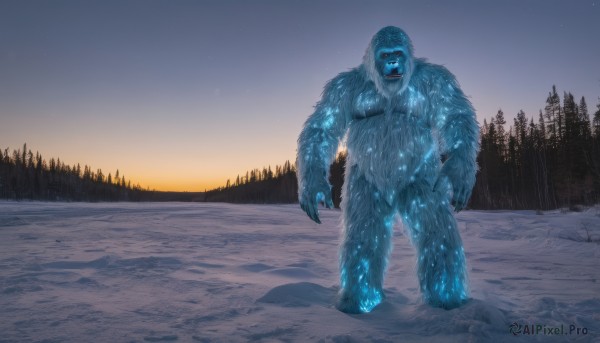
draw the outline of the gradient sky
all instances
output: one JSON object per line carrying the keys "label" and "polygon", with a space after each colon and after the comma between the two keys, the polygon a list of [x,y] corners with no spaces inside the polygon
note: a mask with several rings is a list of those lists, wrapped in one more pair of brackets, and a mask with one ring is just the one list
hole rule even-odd
{"label": "gradient sky", "polygon": [[385,25],[402,27],[413,40],[415,55],[443,65],[453,72],[476,108],[480,124],[502,108],[509,124],[520,109],[536,119],[553,84],[562,92],[571,91],[578,99],[584,95],[593,114],[600,94],[600,2],[592,1],[287,1],[283,0],[263,1],[109,1],[14,1],[0,0],[0,147],[20,148],[24,142],[47,158],[60,157],[66,164],[84,163],[107,174],[117,169],[134,182],[154,189],[199,191],[221,185],[248,170],[295,159],[296,140],[303,123],[318,100],[324,83],[339,73],[359,64],[372,35]]}

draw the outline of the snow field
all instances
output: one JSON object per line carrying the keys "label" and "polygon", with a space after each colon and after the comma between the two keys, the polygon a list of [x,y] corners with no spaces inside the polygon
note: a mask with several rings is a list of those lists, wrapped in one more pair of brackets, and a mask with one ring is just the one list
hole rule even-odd
{"label": "snow field", "polygon": [[[348,315],[335,310],[333,304],[338,285],[337,249],[340,211],[321,209],[322,226],[315,224],[295,205],[242,205],[199,203],[70,203],[0,202],[0,342],[384,342],[600,342],[600,206],[579,213],[552,211],[537,216],[534,211],[462,211],[457,217],[466,252],[471,284],[471,300],[463,307],[449,311],[422,305],[415,273],[414,251],[404,234],[401,224],[396,225],[393,251],[385,284],[386,300],[371,313],[364,315]],[[537,334],[524,334],[525,325],[538,325],[542,330]],[[511,334],[510,325],[515,322],[522,326],[519,336]],[[542,333],[562,325],[563,335]],[[572,325],[579,329],[579,334],[566,334]]]}

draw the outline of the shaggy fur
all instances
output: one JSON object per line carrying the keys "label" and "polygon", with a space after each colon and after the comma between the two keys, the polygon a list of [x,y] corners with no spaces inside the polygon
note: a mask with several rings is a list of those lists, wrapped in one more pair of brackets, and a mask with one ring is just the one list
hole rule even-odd
{"label": "shaggy fur", "polygon": [[[391,242],[394,219],[399,214],[417,251],[417,272],[424,300],[431,305],[448,309],[459,306],[468,299],[468,283],[462,242],[451,210],[450,201],[457,212],[466,205],[475,181],[479,129],[473,108],[459,87],[453,75],[445,68],[413,57],[412,45],[406,33],[395,27],[385,27],[373,37],[360,66],[338,75],[327,84],[314,112],[307,120],[298,140],[297,168],[299,184],[299,200],[302,207],[312,219],[319,223],[318,202],[332,207],[329,169],[341,139],[347,134],[348,159],[342,197],[343,229],[340,250],[340,290],[336,306],[341,311],[352,313],[369,312],[383,300],[384,275],[392,246]],[[402,77],[390,78],[388,73],[401,73]]]}

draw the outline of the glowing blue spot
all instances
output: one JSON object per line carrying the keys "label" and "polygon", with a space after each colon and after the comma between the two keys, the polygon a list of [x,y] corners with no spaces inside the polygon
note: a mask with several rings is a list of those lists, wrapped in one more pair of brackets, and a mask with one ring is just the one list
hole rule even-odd
{"label": "glowing blue spot", "polygon": [[330,116],[328,117],[327,117],[323,123],[323,128],[327,129],[331,127],[332,126],[334,122],[334,118]]}
{"label": "glowing blue spot", "polygon": [[317,202],[324,202],[325,200],[325,196],[323,192],[319,192],[316,194],[316,198]]}
{"label": "glowing blue spot", "polygon": [[387,227],[385,228],[391,229],[391,228],[393,225],[393,216],[387,216],[384,220],[384,225]]}
{"label": "glowing blue spot", "polygon": [[460,140],[458,141],[454,144],[453,148],[456,149],[461,145],[464,143],[462,142],[464,141]]}

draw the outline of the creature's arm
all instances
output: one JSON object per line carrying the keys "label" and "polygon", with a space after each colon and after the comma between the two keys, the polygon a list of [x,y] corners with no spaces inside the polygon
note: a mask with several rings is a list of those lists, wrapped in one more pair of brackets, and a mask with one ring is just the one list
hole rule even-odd
{"label": "creature's arm", "polygon": [[442,154],[447,156],[435,185],[434,189],[439,190],[442,179],[447,177],[452,186],[453,194],[453,204],[457,212],[465,207],[471,195],[472,189],[475,183],[475,177],[477,169],[476,159],[479,148],[479,128],[473,107],[460,88],[454,76],[444,68],[440,67],[434,84],[436,96],[433,105],[435,116],[434,120],[442,142]]}
{"label": "creature's arm", "polygon": [[348,80],[353,78],[346,73],[342,73],[332,80],[325,86],[321,99],[315,107],[315,111],[306,121],[298,139],[297,160],[297,171],[299,194],[299,201],[302,208],[314,222],[320,223],[318,212],[318,203],[323,202],[327,208],[332,208],[331,186],[329,182],[329,169],[337,151],[338,145],[346,130],[348,122],[348,94],[353,83]]}

